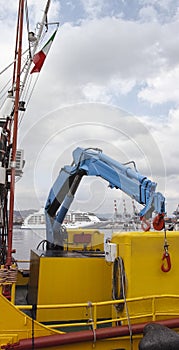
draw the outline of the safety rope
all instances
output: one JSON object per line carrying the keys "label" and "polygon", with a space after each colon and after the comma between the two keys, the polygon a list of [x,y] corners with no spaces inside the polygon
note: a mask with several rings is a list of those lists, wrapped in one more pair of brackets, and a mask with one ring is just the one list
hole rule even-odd
{"label": "safety rope", "polygon": [[[133,350],[133,338],[132,329],[131,325],[129,312],[126,298],[125,287],[125,276],[123,272],[121,278],[121,283],[123,294],[123,296],[125,307],[127,318],[129,331],[130,339],[130,349]],[[121,267],[121,272],[122,270],[123,268],[124,270],[124,266],[123,261],[121,257],[119,257],[118,261]]]}
{"label": "safety rope", "polygon": [[[124,303],[119,303],[115,305],[116,311],[118,312],[122,312],[125,306],[129,331],[130,341],[130,349],[133,350],[133,339],[132,330],[129,313],[128,307],[126,299],[126,278],[123,259],[120,256],[115,259],[113,267],[113,288],[112,293],[114,301],[115,300],[124,300]],[[120,291],[118,291],[118,286],[120,286]]]}
{"label": "safety rope", "polygon": [[[126,278],[125,274],[124,265],[123,261],[121,257],[117,257],[114,261],[113,268],[113,281],[112,294],[113,300],[119,300],[124,299],[124,295],[122,285],[122,281],[124,285],[124,289],[126,289]],[[124,308],[124,303],[119,303],[115,305],[117,312],[122,312]],[[123,282],[122,280],[123,278]],[[119,287],[120,285],[120,289]]]}

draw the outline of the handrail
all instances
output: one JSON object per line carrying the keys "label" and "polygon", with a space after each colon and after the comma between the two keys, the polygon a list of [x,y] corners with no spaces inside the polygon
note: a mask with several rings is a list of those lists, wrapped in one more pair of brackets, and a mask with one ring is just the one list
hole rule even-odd
{"label": "handrail", "polygon": [[[122,323],[128,321],[128,318],[123,315],[119,316],[119,313],[117,317],[112,317],[108,319],[99,320],[97,314],[97,309],[102,306],[111,305],[111,306],[117,304],[124,303],[124,300],[114,300],[98,302],[91,302],[91,306],[93,309],[93,318],[89,320],[76,322],[72,323],[62,323],[50,325],[47,325],[48,328],[61,328],[74,327],[93,326],[94,330],[100,325],[110,324],[118,322]],[[179,295],[164,294],[162,295],[154,295],[150,296],[138,297],[126,299],[126,303],[139,302],[145,300],[151,300],[151,312],[146,313],[142,313],[138,315],[131,315],[130,318],[131,321],[147,318],[145,319],[151,318],[152,321],[155,321],[157,317],[162,316],[179,316],[179,312],[160,311],[156,311],[156,304],[157,300],[162,299],[168,298],[173,299],[179,299]],[[78,303],[74,304],[63,304],[41,305],[37,305],[37,310],[46,309],[82,308],[86,308],[89,306],[88,303]],[[33,305],[16,305],[16,308],[23,310],[31,310]]]}
{"label": "handrail", "polygon": [[[62,304],[52,304],[46,305],[48,304],[42,305],[44,304],[37,305],[37,309],[45,309],[52,308],[50,309],[59,308],[69,308],[74,307],[72,308],[81,307],[88,307],[88,303],[84,302],[86,303],[82,303]],[[126,302],[130,302],[146,300],[153,299],[173,298],[178,298],[179,300],[179,295],[169,294],[165,294],[161,295],[153,295],[140,297],[128,298],[127,297]],[[113,300],[97,302],[91,302],[91,306],[101,306],[114,305],[117,303],[124,303],[124,300],[122,299],[118,300]],[[18,305],[15,307],[18,307],[20,309],[24,309],[29,306],[25,305]],[[30,307],[32,307],[31,304]]]}

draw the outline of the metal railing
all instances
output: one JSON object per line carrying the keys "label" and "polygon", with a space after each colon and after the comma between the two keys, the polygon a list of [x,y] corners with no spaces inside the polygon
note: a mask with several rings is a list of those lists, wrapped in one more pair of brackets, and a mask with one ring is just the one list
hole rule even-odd
{"label": "metal railing", "polygon": [[[84,321],[79,321],[64,323],[53,324],[46,327],[51,328],[61,328],[76,327],[91,326],[96,329],[100,326],[104,326],[107,324],[114,324],[118,323],[123,324],[128,322],[128,318],[123,311],[121,316],[116,312],[115,316],[111,316],[110,318],[100,320],[98,316],[98,311],[100,307],[109,306],[115,306],[116,303],[120,304],[124,303],[124,300],[109,300],[111,301],[95,302],[91,302],[90,305],[92,312],[92,317]],[[168,318],[173,317],[179,317],[179,306],[178,311],[170,310],[172,311],[164,310],[160,310],[156,303],[160,300],[170,299],[179,300],[179,295],[152,295],[154,296],[149,296],[133,298],[126,299],[127,304],[130,311],[130,304],[134,303],[141,303],[141,301],[151,301],[151,308],[150,312],[141,312],[136,315],[130,315],[130,323],[139,322],[143,319],[152,321],[156,321],[158,317]],[[46,310],[58,309],[89,308],[89,302],[87,303],[68,304],[38,305],[36,306],[37,310]],[[32,310],[32,305],[16,305],[17,308],[21,310]]]}
{"label": "metal railing", "polygon": [[[157,295],[147,296],[132,298],[125,299],[104,301],[98,302],[91,302],[71,304],[60,304],[36,305],[37,310],[69,309],[80,308],[84,308],[90,312],[87,315],[86,320],[82,320],[78,321],[65,323],[61,323],[48,325],[48,328],[54,328],[83,327],[90,326],[94,329],[109,324],[113,325],[118,324],[127,324],[130,316],[130,323],[138,323],[142,320],[151,321],[155,321],[162,317],[164,318],[179,317],[179,295],[164,294],[162,295]],[[9,286],[10,290],[10,299],[13,304],[15,304],[15,292],[16,282],[4,282],[0,284],[0,294],[4,294],[4,288]],[[105,306],[111,306],[111,317],[104,319],[100,319],[99,314],[99,309]],[[115,307],[116,304],[124,304],[129,310],[129,318],[124,306],[124,312],[118,312]],[[164,300],[166,299],[175,300],[174,307],[169,307],[170,303],[166,303],[165,308],[163,302],[162,305],[158,305],[158,301]],[[16,308],[23,311],[32,310],[33,306],[31,305],[15,305]],[[151,303],[148,306],[148,312],[143,312],[140,306],[142,301]],[[130,310],[136,302],[139,307],[137,312],[131,312]],[[176,305],[175,305],[178,300],[178,309]],[[136,311],[136,305],[135,308]]]}

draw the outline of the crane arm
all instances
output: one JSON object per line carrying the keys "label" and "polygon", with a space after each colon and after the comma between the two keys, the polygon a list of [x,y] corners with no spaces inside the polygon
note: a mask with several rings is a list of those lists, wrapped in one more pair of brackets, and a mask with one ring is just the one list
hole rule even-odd
{"label": "crane arm", "polygon": [[132,169],[129,165],[122,164],[104,154],[100,149],[85,149],[77,147],[73,152],[73,162],[71,166],[66,166],[62,168],[49,194],[45,207],[47,234],[47,240],[52,243],[59,244],[59,232],[66,214],[74,198],[77,189],[83,176],[99,176],[108,182],[110,188],[114,188],[119,189],[144,206],[138,215],[142,218],[150,218],[153,211],[162,216],[165,214],[165,199],[160,192],[155,192],[157,184],[148,179],[146,176],[140,174],[136,169]]}

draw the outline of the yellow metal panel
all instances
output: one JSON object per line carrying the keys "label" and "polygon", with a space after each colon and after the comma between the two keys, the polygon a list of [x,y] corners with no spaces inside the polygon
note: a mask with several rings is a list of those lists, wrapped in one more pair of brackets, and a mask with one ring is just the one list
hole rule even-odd
{"label": "yellow metal panel", "polygon": [[[162,260],[164,249],[164,232],[134,232],[122,233],[113,235],[112,242],[118,244],[118,254],[123,258],[126,276],[127,276],[127,287],[126,294],[127,298],[131,298],[154,295],[171,294],[179,295],[179,286],[178,282],[179,270],[179,232],[174,231],[172,232],[167,232],[167,241],[169,245],[169,252],[171,260],[171,269],[168,273],[161,270]],[[136,315],[151,310],[151,305],[145,301],[144,302],[129,305],[130,316],[136,314]],[[159,309],[164,311],[171,310],[171,306],[169,303],[160,301],[161,308]]]}
{"label": "yellow metal panel", "polygon": [[[40,262],[38,286],[38,296],[37,303],[42,305],[45,304],[68,304],[88,302],[103,301],[111,299],[111,265],[107,264],[104,258],[100,257],[41,257]],[[48,310],[39,310],[37,313],[37,319],[41,321],[72,320],[91,318],[90,310],[85,308],[74,308],[76,309]],[[109,317],[111,314],[111,308],[108,306],[104,306],[99,313],[99,317]]]}
{"label": "yellow metal panel", "polygon": [[[0,345],[17,342],[18,340],[26,338],[32,338],[32,320],[26,315],[20,311],[10,302],[6,298],[0,294],[0,308],[2,317],[0,319]],[[53,330],[48,330],[45,326],[41,325],[34,320],[34,336],[43,336],[58,333]]]}

